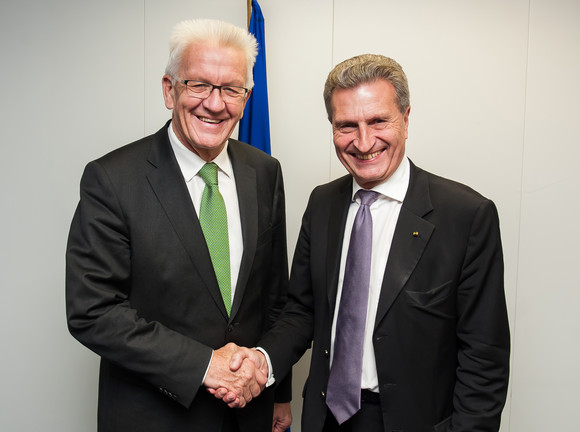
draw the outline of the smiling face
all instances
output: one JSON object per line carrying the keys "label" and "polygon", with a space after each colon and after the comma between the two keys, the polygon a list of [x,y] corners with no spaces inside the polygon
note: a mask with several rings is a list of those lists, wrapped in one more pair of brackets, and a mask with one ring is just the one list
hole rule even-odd
{"label": "smiling face", "polygon": [[408,136],[409,106],[403,114],[399,111],[396,101],[395,89],[391,83],[383,79],[378,80],[361,84],[354,88],[334,90],[331,101],[332,107],[332,116],[333,138],[336,152],[339,159],[361,187],[369,189],[387,180],[397,169],[405,154],[405,142]]}
{"label": "smiling face", "polygon": [[[165,75],[162,81],[163,91],[166,107],[173,110],[172,123],[173,129],[179,141],[206,161],[211,161],[221,152],[243,114],[244,107],[250,93],[238,103],[224,103],[219,90],[214,89],[207,99],[198,99],[188,95],[184,84],[177,82],[173,85],[171,76]],[[184,50],[177,80],[197,80],[220,86],[225,85],[245,87],[246,83],[246,61],[243,51],[234,48],[203,44],[191,44]]]}

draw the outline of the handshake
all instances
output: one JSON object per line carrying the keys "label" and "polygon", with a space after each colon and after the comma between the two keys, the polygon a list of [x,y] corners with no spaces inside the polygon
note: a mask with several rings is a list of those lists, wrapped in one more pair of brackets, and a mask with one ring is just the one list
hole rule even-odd
{"label": "handshake", "polygon": [[242,408],[254,398],[258,396],[266,386],[268,379],[268,366],[266,358],[263,353],[258,350],[240,347],[233,343],[229,343],[223,347],[214,351],[205,379],[203,383],[209,392],[232,408]]}

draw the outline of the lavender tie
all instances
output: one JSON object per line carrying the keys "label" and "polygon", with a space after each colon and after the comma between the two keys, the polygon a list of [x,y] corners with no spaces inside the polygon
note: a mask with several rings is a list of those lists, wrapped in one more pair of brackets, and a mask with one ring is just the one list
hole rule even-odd
{"label": "lavender tie", "polygon": [[361,204],[357,212],[353,225],[345,268],[342,292],[337,320],[333,360],[327,390],[326,403],[340,425],[355,414],[360,408],[363,347],[364,334],[366,319],[369,288],[372,245],[372,219],[370,207],[379,195],[376,191],[360,190],[357,193],[361,200]]}

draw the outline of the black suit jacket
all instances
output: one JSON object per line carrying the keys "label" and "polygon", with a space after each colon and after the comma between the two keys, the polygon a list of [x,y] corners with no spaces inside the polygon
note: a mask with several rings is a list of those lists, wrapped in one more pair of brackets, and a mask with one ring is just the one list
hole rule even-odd
{"label": "black suit jacket", "polygon": [[[67,249],[66,299],[69,330],[78,340],[101,356],[99,392],[99,431],[218,431],[225,404],[207,393],[201,384],[213,351],[229,342],[252,347],[279,315],[286,298],[287,272],[285,205],[282,176],[279,162],[247,144],[230,139],[228,150],[235,175],[239,200],[244,250],[230,318],[226,312],[200,225],[180,170],[170,145],[166,126],[157,133],[115,151],[87,165],[81,181],[81,198],[72,222]],[[271,430],[274,389],[269,389],[243,409],[236,411],[243,431]],[[290,401],[290,391],[288,379],[285,386],[277,386],[277,401]]]}
{"label": "black suit jacket", "polygon": [[[382,285],[373,336],[385,432],[497,431],[506,396],[509,362],[509,332],[503,284],[503,261],[497,212],[494,204],[468,187],[428,173],[411,164],[410,183],[396,227]],[[324,399],[329,375],[329,356],[344,227],[352,192],[352,177],[346,176],[313,190],[304,216],[292,266],[288,304],[276,326],[259,344],[270,354],[274,373],[285,373],[314,340],[310,372],[304,391],[303,432],[321,431],[327,411]]]}

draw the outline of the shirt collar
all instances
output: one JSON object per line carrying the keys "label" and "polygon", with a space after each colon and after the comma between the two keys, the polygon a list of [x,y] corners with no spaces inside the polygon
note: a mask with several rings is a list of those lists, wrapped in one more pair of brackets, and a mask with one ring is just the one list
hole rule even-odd
{"label": "shirt collar", "polygon": [[[172,127],[172,121],[168,128],[169,141],[173,150],[185,181],[188,182],[195,176],[206,162],[203,159],[183,145],[177,137]],[[230,159],[227,151],[228,147],[228,142],[226,142],[225,146],[218,156],[213,161],[218,167],[222,171],[229,177],[233,178],[233,171]]]}
{"label": "shirt collar", "polygon": [[[408,158],[405,156],[395,171],[387,180],[371,189],[372,190],[380,193],[380,194],[400,202],[402,203],[405,197],[409,185],[410,169],[410,164]],[[363,189],[353,177],[353,182],[352,199],[355,200],[355,195],[358,190]]]}

